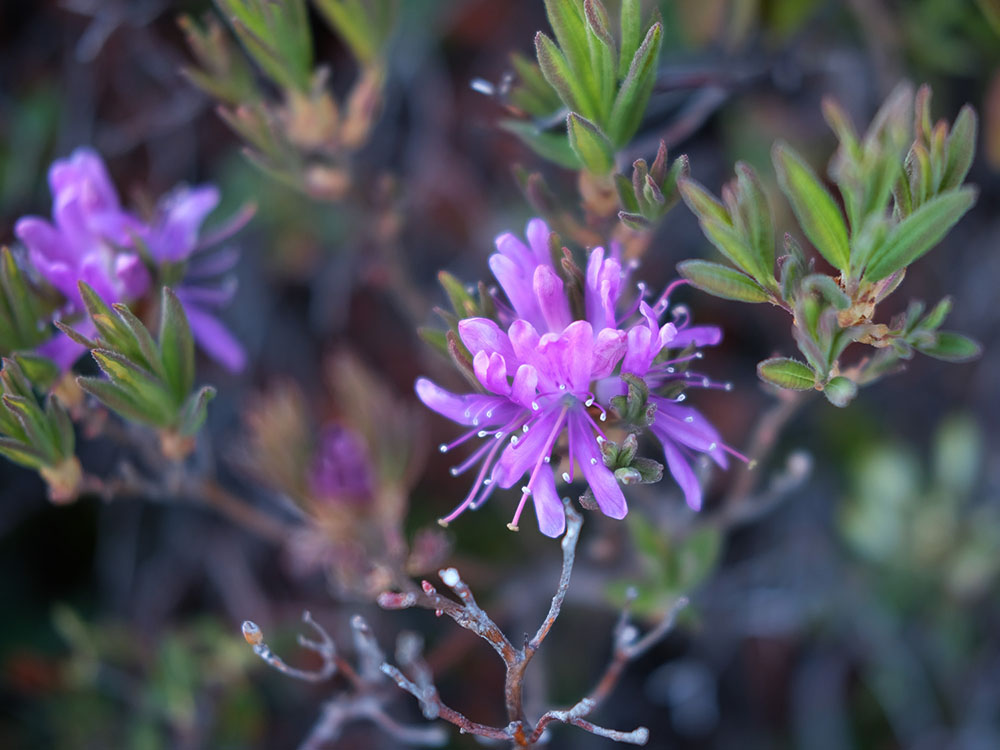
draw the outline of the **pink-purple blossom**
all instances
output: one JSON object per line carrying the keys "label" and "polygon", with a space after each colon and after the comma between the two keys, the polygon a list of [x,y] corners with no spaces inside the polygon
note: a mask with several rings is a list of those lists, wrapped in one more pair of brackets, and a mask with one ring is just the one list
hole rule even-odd
{"label": "pink-purple blossom", "polygon": [[[608,517],[623,518],[627,511],[626,500],[613,472],[603,462],[600,444],[606,438],[602,426],[610,399],[628,390],[620,375],[627,372],[648,380],[651,390],[679,377],[694,385],[705,384],[677,371],[680,360],[665,359],[664,353],[717,343],[722,335],[717,328],[689,326],[686,316],[661,326],[657,318],[667,309],[667,292],[653,308],[643,300],[644,287],[639,285],[632,303],[625,303],[629,268],[624,270],[618,252],[597,248],[590,252],[584,280],[582,319],[575,319],[564,282],[552,262],[549,227],[538,218],[527,224],[527,245],[511,233],[499,236],[489,264],[507,299],[496,298],[499,323],[481,317],[461,320],[457,334],[472,356],[474,373],[484,393],[456,395],[421,377],[416,384],[417,394],[428,407],[470,429],[449,445],[440,446],[445,452],[477,437],[485,442],[451,472],[457,475],[479,466],[470,494],[442,521],[450,522],[467,509],[479,507],[497,487],[509,488],[521,483],[522,495],[510,526],[514,529],[530,496],[542,533],[555,537],[564,530],[564,515],[552,466],[553,456],[565,455],[570,469],[561,478],[571,483],[578,465],[599,507]],[[724,447],[711,424],[692,408],[679,405],[683,399],[650,394],[657,415],[650,429],[662,444],[668,466],[692,508],[701,508],[701,489],[690,463],[696,453],[704,453],[725,467]],[[686,360],[700,355],[696,350],[679,356]]]}
{"label": "pink-purple blossom", "polygon": [[[100,155],[88,148],[79,148],[68,158],[55,161],[49,171],[49,183],[53,199],[52,220],[31,216],[21,218],[15,226],[15,233],[27,249],[30,265],[67,300],[59,315],[69,318],[81,316],[84,307],[78,289],[79,280],[87,282],[106,303],[135,302],[151,289],[155,271],[167,264],[185,264],[209,245],[198,237],[202,222],[220,201],[216,187],[179,188],[161,200],[151,221],[145,221],[123,208]],[[204,284],[210,278],[192,262],[175,289],[187,313],[194,337],[204,351],[231,370],[240,370],[246,361],[242,348],[216,316],[216,311],[230,300],[232,285]],[[67,370],[85,349],[61,333],[41,346],[39,351]],[[211,270],[216,275],[229,271],[236,258],[231,252],[223,256],[228,264],[215,263]],[[72,324],[81,333],[91,337],[95,332],[89,320],[83,317]],[[148,251],[153,267],[148,267],[140,251],[141,245]]]}

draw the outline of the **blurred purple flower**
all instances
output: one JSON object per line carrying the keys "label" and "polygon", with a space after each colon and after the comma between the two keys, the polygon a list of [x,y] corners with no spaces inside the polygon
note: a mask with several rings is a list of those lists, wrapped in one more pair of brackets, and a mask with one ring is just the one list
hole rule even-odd
{"label": "blurred purple flower", "polygon": [[[232,224],[227,233],[216,233],[211,244],[198,239],[201,223],[219,202],[218,190],[212,186],[178,189],[160,201],[154,221],[145,223],[123,208],[100,156],[89,148],[79,148],[68,158],[54,162],[48,174],[53,200],[52,221],[27,215],[15,224],[15,233],[27,248],[29,261],[39,274],[66,297],[65,316],[77,316],[84,311],[77,283],[85,280],[107,304],[135,301],[150,289],[152,278],[135,244],[141,240],[157,265],[186,263],[194,254],[231,234],[243,224]],[[242,348],[211,311],[227,304],[234,290],[231,285],[213,288],[196,286],[188,282],[206,277],[192,265],[175,290],[186,310],[195,339],[208,354],[233,371],[241,369],[245,360]],[[38,349],[67,370],[85,349],[60,333]],[[85,318],[73,324],[83,335],[92,336],[96,333],[90,320]],[[224,273],[235,263],[235,255],[227,265],[216,264],[215,273]]]}
{"label": "blurred purple flower", "polygon": [[358,434],[340,425],[331,425],[323,430],[311,464],[309,476],[309,487],[315,497],[325,500],[364,500],[371,497],[373,489],[373,476],[366,446]]}
{"label": "blurred purple flower", "polygon": [[238,252],[223,250],[207,257],[200,257],[201,252],[226,239],[240,229],[252,217],[253,210],[243,210],[223,228],[207,238],[199,239],[201,224],[219,203],[220,197],[217,187],[206,185],[193,188],[178,187],[158,203],[156,216],[143,233],[143,239],[153,259],[159,264],[187,264],[182,279],[174,288],[188,318],[195,341],[212,358],[231,371],[238,372],[245,366],[245,350],[217,317],[217,311],[229,304],[237,290],[233,277],[217,278],[232,270],[238,260]]}
{"label": "blurred purple flower", "polygon": [[619,330],[605,329],[595,336],[589,321],[573,321],[560,333],[539,333],[529,321],[515,320],[506,334],[492,321],[476,317],[459,322],[459,336],[474,357],[475,374],[487,394],[454,395],[426,379],[417,380],[416,393],[426,405],[447,418],[473,428],[441,451],[446,451],[476,436],[487,441],[452,473],[457,476],[481,461],[482,465],[470,494],[443,522],[450,522],[466,509],[480,506],[496,487],[509,488],[529,474],[510,528],[516,528],[527,499],[532,496],[540,530],[548,536],[558,536],[564,530],[565,518],[550,463],[557,441],[566,433],[570,460],[578,462],[601,510],[610,517],[623,518],[627,511],[626,500],[611,470],[605,466],[598,442],[606,438],[587,408],[594,404],[590,383],[611,374],[625,352],[625,334]]}

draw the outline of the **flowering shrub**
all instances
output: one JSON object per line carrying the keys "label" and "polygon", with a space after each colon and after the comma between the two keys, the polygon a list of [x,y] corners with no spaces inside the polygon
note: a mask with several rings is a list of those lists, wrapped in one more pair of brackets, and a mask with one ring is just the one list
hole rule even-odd
{"label": "flowering shrub", "polygon": [[[979,473],[977,431],[959,420],[940,437],[927,495],[892,472],[909,459],[874,449],[871,422],[889,422],[869,399],[870,418],[845,436],[836,432],[836,414],[920,354],[951,362],[974,361],[985,349],[971,337],[941,328],[954,306],[968,321],[975,295],[946,298],[929,309],[915,299],[883,316],[894,295],[944,286],[924,259],[937,247],[971,241],[961,221],[976,205],[977,116],[970,105],[934,125],[929,87],[897,83],[863,130],[831,95],[819,105],[837,143],[825,176],[810,151],[789,145],[797,124],[774,114],[795,102],[781,55],[761,55],[741,23],[775,24],[758,44],[778,44],[777,10],[743,9],[731,20],[725,48],[768,60],[760,71],[681,70],[669,47],[701,11],[668,1],[668,20],[638,0],[543,0],[548,27],[534,34],[534,60],[516,53],[498,83],[461,72],[490,114],[492,145],[474,170],[446,134],[446,90],[425,67],[422,31],[445,14],[389,0],[216,0],[217,13],[179,20],[191,57],[184,90],[215,102],[227,153],[239,141],[244,156],[216,166],[216,182],[157,191],[122,186],[175,184],[187,167],[152,147],[148,176],[130,180],[105,137],[71,150],[59,139],[48,174],[50,215],[16,217],[0,259],[0,455],[38,475],[53,503],[88,508],[101,498],[114,514],[127,498],[195,506],[226,517],[232,528],[195,517],[181,557],[145,565],[147,530],[132,529],[129,550],[102,567],[136,567],[115,595],[141,588],[141,622],[159,627],[197,592],[240,622],[247,645],[227,660],[232,641],[211,629],[157,642],[155,666],[141,659],[143,637],[121,639],[61,608],[55,622],[81,665],[58,684],[97,687],[105,673],[144,723],[130,737],[94,735],[101,746],[157,746],[160,730],[185,747],[233,745],[204,727],[221,701],[200,714],[201,698],[238,679],[252,654],[291,679],[339,684],[300,747],[330,747],[353,721],[366,721],[397,744],[440,746],[450,741],[446,727],[407,717],[412,695],[424,719],[518,749],[549,743],[561,723],[617,743],[646,744],[651,728],[615,729],[592,723],[633,661],[651,652],[679,624],[721,637],[717,623],[743,621],[749,593],[719,617],[716,587],[743,589],[723,554],[729,533],[799,496],[814,463],[820,476],[836,475],[839,465],[861,467],[839,518],[841,536],[879,580],[875,619],[859,619],[865,655],[841,670],[888,694],[875,654],[894,650],[887,623],[900,613],[921,612],[910,585],[894,585],[907,569],[926,570],[938,597],[978,606],[998,576],[989,554],[1000,515],[973,502],[970,476]],[[402,632],[391,656],[379,644],[392,612],[417,608],[444,615],[488,644],[503,661],[502,720],[436,686],[434,671],[455,667],[460,685],[494,686],[488,677],[470,681],[464,645]],[[554,623],[580,606],[619,610],[608,661],[593,687],[568,708],[552,708],[543,687],[581,679],[565,656],[581,644]],[[287,616],[267,609],[266,587],[282,601],[316,595],[319,576],[336,602],[368,607],[345,622],[314,603],[298,642],[314,661],[299,668],[255,621]],[[722,169],[702,127],[722,105],[748,108],[736,146],[771,143],[772,171],[741,162],[717,196],[701,182]],[[690,716],[718,719],[707,669],[692,657],[650,677],[648,696],[672,705],[671,724],[682,728],[678,683],[705,704]],[[143,26],[136,8],[87,9],[96,16],[75,53],[79,62],[100,57],[104,41]],[[423,271],[452,262],[493,274],[473,287],[439,270],[440,292],[422,289]],[[512,170],[527,207],[502,211],[501,164],[511,152],[532,166]],[[508,558],[494,550],[498,517],[517,532],[530,502],[540,532],[519,535]],[[817,392],[805,444],[817,455],[786,451],[786,429]],[[560,677],[531,682],[529,666],[554,631],[571,643],[534,667]],[[501,233],[487,256],[488,227],[510,225],[531,206],[525,233]],[[420,328],[421,348],[411,337],[442,291],[451,309],[435,308],[444,325]],[[949,404],[958,395],[924,380],[922,398]],[[748,638],[780,631],[782,608],[776,607]],[[924,746],[930,739],[914,735],[859,744]],[[436,477],[438,434],[453,478]],[[724,261],[697,258],[703,236]],[[882,696],[895,728],[903,701]],[[923,412],[908,405],[907,425],[924,428]],[[489,191],[472,191],[477,168],[488,174]],[[441,249],[438,233],[445,224],[462,225]],[[452,18],[455,50],[470,31]],[[498,16],[532,11],[503,3]],[[460,121],[475,104],[457,97]],[[736,317],[740,302],[765,310]],[[220,222],[219,207],[245,204]],[[133,674],[156,685],[135,690]],[[200,652],[213,672],[198,673]]]}

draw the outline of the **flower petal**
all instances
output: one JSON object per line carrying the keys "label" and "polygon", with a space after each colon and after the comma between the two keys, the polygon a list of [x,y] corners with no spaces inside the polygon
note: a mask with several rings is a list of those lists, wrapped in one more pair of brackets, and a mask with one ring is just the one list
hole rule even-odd
{"label": "flower petal", "polygon": [[475,354],[473,365],[477,378],[483,386],[492,392],[502,396],[509,395],[511,388],[507,378],[506,364],[504,358],[495,352],[489,354],[484,351],[480,351]]}
{"label": "flower petal", "polygon": [[627,350],[627,337],[625,331],[609,328],[605,328],[598,333],[594,343],[592,371],[591,375],[592,379],[600,379],[609,376],[613,371]]}
{"label": "flower petal", "polygon": [[670,348],[684,348],[693,343],[697,347],[718,345],[722,339],[722,333],[721,328],[714,326],[689,326],[678,331],[676,335],[670,343]]}
{"label": "flower petal", "polygon": [[569,436],[572,453],[578,462],[600,508],[605,515],[617,519],[624,518],[627,513],[627,504],[623,493],[613,473],[603,462],[603,457],[586,415],[581,409],[570,411],[569,418]]}
{"label": "flower petal", "polygon": [[565,529],[565,509],[556,489],[552,468],[548,463],[541,467],[533,489],[532,498],[536,516],[540,531],[547,536],[555,538],[561,535]]}
{"label": "flower petal", "polygon": [[185,309],[195,341],[206,354],[232,372],[239,372],[246,366],[246,354],[241,344],[223,324],[219,319],[195,306],[188,304]]}
{"label": "flower petal", "polygon": [[560,332],[572,322],[572,318],[568,300],[564,291],[564,282],[550,266],[540,265],[534,270],[533,283],[533,289],[541,314],[551,332]]}
{"label": "flower petal", "polygon": [[677,448],[668,441],[664,441],[662,444],[670,473],[683,491],[688,505],[691,509],[697,511],[701,509],[702,501],[702,490],[696,475],[688,462]]}
{"label": "flower petal", "polygon": [[491,320],[484,318],[470,318],[458,322],[458,332],[461,340],[473,355],[484,350],[487,354],[498,353],[506,360],[512,361],[516,358],[509,337]]}

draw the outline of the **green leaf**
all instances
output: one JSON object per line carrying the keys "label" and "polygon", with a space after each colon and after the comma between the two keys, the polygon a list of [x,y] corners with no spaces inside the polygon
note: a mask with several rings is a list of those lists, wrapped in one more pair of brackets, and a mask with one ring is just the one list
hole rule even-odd
{"label": "green leaf", "polygon": [[658,22],[651,26],[642,43],[637,50],[630,65],[628,73],[622,83],[611,111],[609,126],[609,136],[612,142],[620,147],[626,144],[639,128],[655,81],[658,58],[662,42],[662,25]]}
{"label": "green leaf", "polygon": [[[590,100],[592,96],[597,96],[596,80],[590,67],[590,59],[585,18],[581,2],[577,0],[545,0],[546,13],[559,45],[567,60],[572,74],[579,82],[580,90],[587,93],[586,99]],[[589,116],[594,116],[597,112],[578,110]]]}
{"label": "green leaf", "polygon": [[26,438],[25,442],[46,458],[46,463],[52,463],[52,458],[58,455],[58,450],[44,414],[33,395],[29,397],[19,396],[6,393],[2,397],[2,403],[8,410],[16,416],[22,427]]}
{"label": "green leaf", "polygon": [[770,206],[759,179],[753,169],[745,162],[737,162],[735,169],[737,175],[739,218],[745,234],[757,256],[757,267],[772,275],[774,264],[774,232]]}
{"label": "green leaf", "polygon": [[182,436],[187,437],[194,436],[201,428],[207,416],[207,404],[216,396],[216,389],[210,386],[204,386],[188,398],[181,412],[179,420],[179,431]]}
{"label": "green leaf", "polygon": [[597,111],[588,92],[557,45],[542,32],[538,32],[535,37],[536,54],[541,71],[546,80],[558,94],[568,109],[582,113],[586,116],[596,117]]}
{"label": "green leaf", "polygon": [[162,427],[168,426],[170,419],[154,413],[149,412],[146,403],[139,401],[135,395],[102,378],[79,376],[77,380],[78,385],[86,392],[93,396],[104,405],[124,418],[136,422]]}
{"label": "green leaf", "polygon": [[780,186],[788,199],[806,236],[829,263],[839,270],[846,271],[851,263],[847,229],[842,215],[832,197],[810,168],[792,148],[780,141],[773,147],[772,156]]}
{"label": "green leaf", "polygon": [[123,324],[131,333],[139,352],[142,356],[136,359],[136,364],[153,372],[159,377],[165,377],[160,357],[160,353],[155,341],[141,320],[124,304],[117,303],[112,306]]}
{"label": "green leaf", "polygon": [[831,277],[823,274],[812,274],[803,279],[802,283],[807,289],[819,292],[824,298],[838,310],[847,310],[851,305],[851,299],[841,288],[839,284]]}
{"label": "green leaf", "polygon": [[754,278],[761,284],[768,283],[771,279],[771,270],[761,267],[759,256],[738,231],[728,224],[709,219],[701,222],[703,232],[713,245],[738,267]]}
{"label": "green leaf", "polygon": [[771,301],[770,295],[752,279],[747,275],[723,265],[701,260],[689,260],[678,264],[677,269],[681,276],[691,282],[693,286],[707,293],[730,300],[754,303]]}
{"label": "green leaf", "polygon": [[194,343],[187,317],[179,300],[171,289],[163,287],[161,299],[161,315],[159,337],[159,346],[167,382],[177,404],[181,403],[193,386],[195,378],[195,362]]}
{"label": "green leaf", "polygon": [[579,159],[571,147],[566,135],[542,131],[532,123],[518,120],[508,119],[500,122],[501,128],[515,135],[538,155],[562,167],[575,170],[581,166]]}
{"label": "green leaf", "polygon": [[687,178],[679,181],[678,186],[682,198],[691,211],[702,221],[709,219],[732,225],[727,209],[720,202],[699,183],[693,179]]}
{"label": "green leaf", "polygon": [[935,336],[933,343],[925,344],[917,343],[914,348],[922,353],[937,359],[953,362],[961,362],[968,361],[978,358],[982,352],[982,346],[971,338],[952,332],[938,332]]}
{"label": "green leaf", "polygon": [[614,148],[609,140],[594,123],[581,116],[571,112],[567,117],[567,129],[570,146],[583,166],[593,174],[600,176],[606,175],[611,172],[615,165],[615,157]]}
{"label": "green leaf", "polygon": [[815,374],[808,366],[800,361],[789,358],[772,358],[760,362],[757,367],[758,375],[764,381],[784,389],[799,390],[809,390],[814,388],[816,384]]}
{"label": "green leaf", "polygon": [[973,187],[964,187],[933,197],[898,224],[891,232],[882,247],[873,252],[863,277],[872,282],[880,280],[915,261],[937,244],[952,227],[975,203],[977,192]]}
{"label": "green leaf", "polygon": [[621,45],[618,69],[618,78],[623,79],[627,76],[628,71],[642,38],[641,11],[641,0],[622,0],[620,14]]}
{"label": "green leaf", "polygon": [[113,384],[131,395],[146,415],[145,421],[158,425],[164,425],[171,422],[176,412],[171,395],[166,389],[166,385],[158,378],[146,370],[139,367],[123,355],[116,352],[102,349],[95,349],[91,353],[100,368],[112,380]]}
{"label": "green leaf", "polygon": [[934,307],[920,323],[920,328],[924,330],[935,331],[944,321],[951,310],[952,304],[950,297],[945,297]]}
{"label": "green leaf", "polygon": [[31,469],[39,469],[46,464],[46,456],[37,450],[22,442],[8,437],[0,437],[0,455],[4,456],[13,462]]}
{"label": "green leaf", "polygon": [[617,77],[617,48],[609,30],[609,21],[607,12],[600,0],[584,0],[584,11],[587,27],[587,39],[592,69],[596,74],[598,97],[598,111],[602,123],[607,117],[616,91]]}
{"label": "green leaf", "polygon": [[823,391],[825,396],[830,403],[838,407],[845,407],[854,399],[857,394],[858,388],[854,382],[843,376],[838,376],[831,379],[825,386]]}
{"label": "green leaf", "polygon": [[971,166],[975,152],[977,121],[975,113],[969,105],[964,105],[955,122],[947,141],[947,156],[940,187],[942,192],[959,186],[965,178]]}

